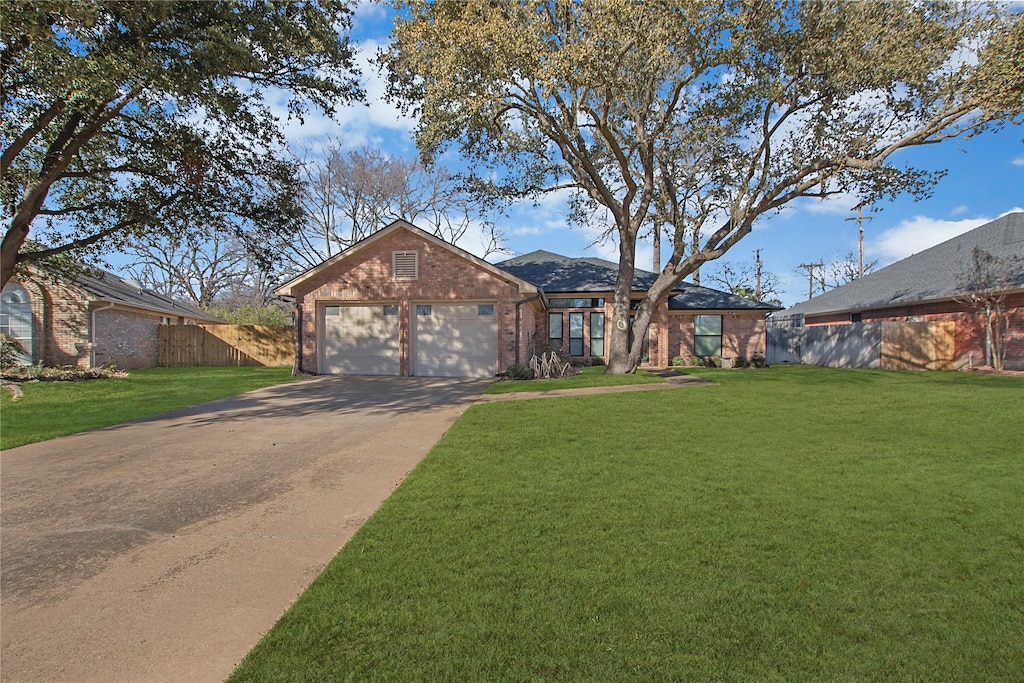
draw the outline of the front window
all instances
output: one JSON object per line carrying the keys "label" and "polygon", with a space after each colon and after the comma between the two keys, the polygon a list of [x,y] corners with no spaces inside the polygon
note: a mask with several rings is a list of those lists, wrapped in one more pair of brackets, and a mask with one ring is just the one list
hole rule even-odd
{"label": "front window", "polygon": [[592,312],[590,315],[590,355],[595,356],[604,356],[604,332],[605,314],[602,312]]}
{"label": "front window", "polygon": [[563,317],[561,313],[549,313],[549,342],[550,346],[561,351],[563,340]]}
{"label": "front window", "polygon": [[584,349],[584,314],[579,312],[574,312],[569,314],[569,344],[570,342],[569,352],[571,356],[582,356]]}
{"label": "front window", "polygon": [[698,357],[713,356],[722,356],[722,315],[696,315],[694,319],[694,355]]}

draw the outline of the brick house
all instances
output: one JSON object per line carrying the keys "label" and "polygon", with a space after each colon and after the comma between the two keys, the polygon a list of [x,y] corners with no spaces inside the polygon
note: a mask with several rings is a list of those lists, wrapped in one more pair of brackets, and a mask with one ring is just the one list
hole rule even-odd
{"label": "brick house", "polygon": [[[966,304],[962,276],[971,270],[972,256],[976,248],[1007,265],[999,288],[1006,313],[1005,344],[1005,368],[1024,369],[1024,212],[1014,212],[816,297],[773,315],[769,323],[772,351],[769,360],[775,361],[776,335],[793,328],[830,328],[839,339],[846,330],[855,331],[854,337],[868,336],[875,324],[911,323],[929,335],[913,339],[914,349],[903,350],[926,354],[916,366],[931,369],[954,369],[991,364],[991,350],[986,338],[985,314]],[[869,356],[869,362],[852,364],[856,367],[885,367],[884,353]],[[794,362],[809,362],[794,356]]]}
{"label": "brick house", "polygon": [[[556,347],[571,358],[606,358],[605,321],[611,318],[617,264],[594,258],[569,258],[541,250],[492,265],[404,221],[398,221],[282,285],[276,292],[295,301],[298,369],[317,374],[355,374],[417,376],[493,376],[515,363],[526,363],[537,350]],[[684,284],[657,311],[649,330],[645,363],[666,367],[674,356],[725,356],[753,358],[765,353],[765,317],[771,306],[715,290]],[[637,270],[635,297],[638,301],[657,275]]]}
{"label": "brick house", "polygon": [[24,360],[27,364],[42,363],[48,366],[75,365],[81,367],[115,366],[121,369],[153,367],[158,364],[158,329],[160,325],[176,325],[224,322],[195,308],[143,288],[139,284],[105,271],[96,271],[52,280],[44,276],[16,277],[7,284],[0,295],[0,333],[16,338],[25,350]]}

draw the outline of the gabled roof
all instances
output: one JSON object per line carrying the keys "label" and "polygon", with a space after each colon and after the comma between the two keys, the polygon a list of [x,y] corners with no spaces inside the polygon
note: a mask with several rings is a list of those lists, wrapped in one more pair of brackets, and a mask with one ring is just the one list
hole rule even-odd
{"label": "gabled roof", "polygon": [[[496,264],[500,268],[509,272],[540,287],[549,295],[557,293],[566,293],[603,292],[614,291],[618,272],[617,264],[598,258],[572,258],[541,250],[537,250]],[[637,269],[634,275],[633,290],[646,290],[653,284],[658,276],[654,273]]]}
{"label": "gabled roof", "polygon": [[933,301],[949,300],[962,293],[957,279],[970,264],[973,250],[977,247],[1000,259],[1013,258],[1021,260],[1012,289],[1024,289],[1024,212],[1014,212],[940,244],[920,252],[849,283],[785,310],[780,315],[800,314],[809,315],[863,311]]}
{"label": "gabled roof", "polygon": [[677,290],[682,290],[681,293],[671,296],[668,301],[670,311],[679,310],[754,310],[773,311],[778,310],[782,307],[725,292],[683,282],[677,286]]}
{"label": "gabled roof", "polygon": [[[565,293],[614,292],[618,271],[618,265],[609,261],[597,258],[573,258],[539,250],[495,264],[495,265],[537,285],[549,296]],[[728,293],[687,283],[681,283],[674,289],[680,293],[669,298],[669,310],[779,310],[774,306]],[[650,288],[658,277],[656,273],[638,269],[634,272],[633,291],[643,292]]]}
{"label": "gabled roof", "polygon": [[99,301],[156,312],[171,317],[183,317],[211,323],[223,323],[224,321],[195,307],[142,287],[139,283],[131,281],[109,272],[92,268],[92,274],[86,272],[78,273],[70,277],[71,281]]}
{"label": "gabled roof", "polygon": [[366,237],[342,252],[305,271],[299,275],[278,287],[275,291],[279,296],[293,296],[293,289],[319,274],[398,230],[406,230],[425,240],[450,251],[496,276],[519,285],[521,293],[537,293],[536,287],[532,283],[518,277],[513,273],[505,271],[486,261],[458,247],[403,220],[397,220],[386,227]]}

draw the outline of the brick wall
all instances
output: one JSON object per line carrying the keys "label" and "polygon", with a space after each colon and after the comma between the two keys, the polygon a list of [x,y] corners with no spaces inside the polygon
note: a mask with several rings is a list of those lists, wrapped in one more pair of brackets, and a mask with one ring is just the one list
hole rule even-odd
{"label": "brick wall", "polygon": [[89,367],[89,352],[83,345],[88,344],[90,327],[89,305],[86,293],[76,287],[48,281],[42,282],[31,281],[22,283],[31,298],[33,315],[33,360],[48,366],[76,365],[82,367]]}
{"label": "brick wall", "polygon": [[[515,362],[515,304],[520,298],[518,285],[502,279],[444,247],[425,240],[408,231],[399,229],[360,250],[306,281],[294,290],[297,304],[302,307],[301,360],[303,370],[318,372],[317,337],[318,305],[356,303],[399,303],[400,372],[403,376],[410,374],[410,303],[477,302],[494,302],[498,326],[498,372]],[[395,280],[392,275],[392,254],[397,251],[415,251],[418,255],[418,278],[414,280]],[[520,327],[521,339],[533,335],[525,314]]]}
{"label": "brick wall", "polygon": [[[722,356],[726,357],[751,359],[758,356],[763,358],[766,352],[765,321],[764,310],[750,312],[722,312]],[[669,356],[665,364],[669,364],[674,357],[679,356],[685,359],[693,358],[694,352],[694,312],[673,312],[669,314],[668,349]]]}
{"label": "brick wall", "polygon": [[95,345],[95,365],[102,366],[113,365],[120,369],[129,369],[157,367],[159,359],[159,345],[158,330],[163,317],[156,314],[149,314],[144,312],[118,309],[96,310],[95,317],[96,326]]}

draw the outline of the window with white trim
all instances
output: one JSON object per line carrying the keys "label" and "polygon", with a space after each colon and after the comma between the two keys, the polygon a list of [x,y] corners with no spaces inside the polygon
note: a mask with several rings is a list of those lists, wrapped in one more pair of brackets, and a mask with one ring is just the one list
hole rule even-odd
{"label": "window with white trim", "polygon": [[20,363],[31,364],[33,323],[33,318],[30,299],[27,290],[19,284],[13,282],[5,286],[0,294],[0,334],[9,336],[19,343],[21,350],[17,354]]}
{"label": "window with white trim", "polygon": [[414,251],[397,251],[392,253],[393,267],[393,280],[418,280],[418,252]]}

